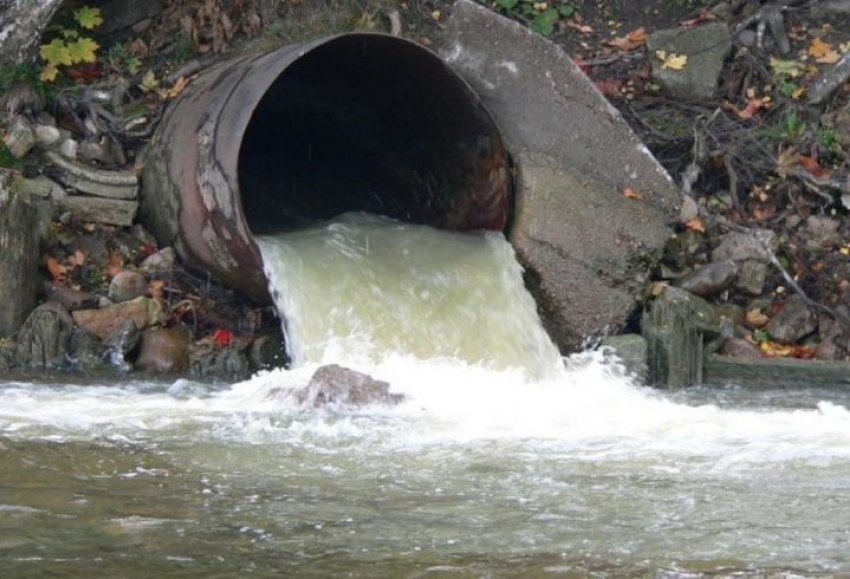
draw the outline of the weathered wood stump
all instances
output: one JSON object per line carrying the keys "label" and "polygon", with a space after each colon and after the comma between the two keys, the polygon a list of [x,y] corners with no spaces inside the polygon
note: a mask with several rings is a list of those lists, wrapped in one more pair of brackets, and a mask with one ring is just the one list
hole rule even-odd
{"label": "weathered wood stump", "polygon": [[13,173],[0,170],[0,337],[5,337],[17,331],[36,304],[38,276],[39,239],[38,212],[25,196],[17,193],[14,186]]}

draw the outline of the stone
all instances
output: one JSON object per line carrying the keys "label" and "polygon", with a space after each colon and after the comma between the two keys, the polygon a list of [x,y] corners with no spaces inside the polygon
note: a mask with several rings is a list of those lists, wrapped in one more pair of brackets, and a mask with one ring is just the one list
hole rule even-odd
{"label": "stone", "polygon": [[150,272],[158,272],[167,271],[173,268],[176,261],[176,251],[171,247],[167,247],[147,257],[141,262],[140,267],[142,270]]}
{"label": "stone", "polygon": [[39,176],[31,179],[21,179],[20,187],[22,192],[34,198],[58,200],[64,198],[66,195],[64,188],[59,184],[45,176]]}
{"label": "stone", "polygon": [[35,369],[51,369],[60,368],[66,365],[69,347],[69,341],[74,328],[74,322],[68,312],[59,304],[52,302],[48,302],[35,309],[25,322],[18,335],[16,346],[16,365],[24,368]]}
{"label": "stone", "polygon": [[768,267],[766,264],[752,260],[748,260],[741,263],[740,271],[737,282],[737,287],[744,292],[753,296],[759,296],[763,291],[765,282],[767,277]]}
{"label": "stone", "polygon": [[56,202],[61,211],[68,211],[81,220],[111,225],[124,226],[131,226],[138,211],[138,202],[94,197],[68,196]]}
{"label": "stone", "polygon": [[0,339],[16,332],[36,305],[37,289],[39,285],[38,265],[40,250],[40,221],[38,209],[27,197],[19,191],[13,174],[0,169],[0,306]]}
{"label": "stone", "polygon": [[678,280],[677,286],[687,291],[702,297],[708,297],[716,295],[730,287],[738,273],[738,269],[734,262],[730,261],[713,262],[700,268]]}
{"label": "stone", "polygon": [[34,131],[35,139],[38,144],[44,146],[51,146],[60,141],[62,135],[59,129],[55,125],[39,124],[35,126]]}
{"label": "stone", "polygon": [[163,8],[161,0],[147,0],[143,2],[136,0],[107,0],[100,4],[103,14],[104,22],[98,30],[99,34],[109,34],[130,28],[139,23],[153,18],[162,12]]}
{"label": "stone", "polygon": [[818,326],[817,316],[811,310],[800,295],[792,295],[785,303],[782,308],[764,327],[773,339],[786,344],[794,344],[804,337],[814,332]]}
{"label": "stone", "polygon": [[356,407],[374,404],[397,404],[403,401],[403,395],[389,393],[390,384],[377,380],[366,374],[334,364],[320,367],[315,372],[306,386],[295,393],[295,398],[299,403],[319,407],[328,404],[336,404]]}
{"label": "stone", "polygon": [[648,379],[647,352],[647,343],[643,336],[636,334],[623,334],[625,335],[610,336],[603,339],[601,345],[604,348],[610,348],[615,356],[622,364],[627,372],[631,375],[636,378],[639,383],[646,383]]}
{"label": "stone", "polygon": [[79,328],[75,328],[70,337],[69,342],[69,351],[68,353],[69,361],[74,369],[80,371],[90,372],[102,370],[108,367],[107,347],[95,336],[91,333]]}
{"label": "stone", "polygon": [[106,339],[104,343],[121,361],[131,352],[136,349],[142,337],[142,333],[135,323],[132,319],[125,319]]}
{"label": "stone", "polygon": [[778,239],[773,231],[765,229],[753,229],[751,233],[739,232],[730,232],[723,236],[719,245],[712,253],[713,261],[720,261],[730,260],[738,262],[753,260],[763,263],[770,263],[770,257],[768,251],[775,251],[778,245]]}
{"label": "stone", "polygon": [[744,339],[737,338],[733,338],[725,341],[721,347],[720,352],[721,355],[739,358],[759,358],[763,357],[759,348],[754,344]]}
{"label": "stone", "polygon": [[71,138],[66,138],[61,143],[58,150],[61,155],[65,158],[71,160],[76,160],[77,156],[78,149],[78,145],[77,141]]}
{"label": "stone", "polygon": [[261,336],[255,339],[250,345],[248,356],[252,372],[285,367],[290,361],[285,349],[283,336],[279,334]]}
{"label": "stone", "polygon": [[807,249],[812,250],[827,249],[833,247],[842,241],[842,237],[839,231],[841,223],[838,219],[826,216],[813,216],[807,218],[804,225],[803,232],[806,238],[806,245]]}
{"label": "stone", "polygon": [[119,200],[134,200],[138,197],[139,185],[137,176],[134,172],[116,171],[110,171],[88,167],[69,159],[62,155],[53,151],[47,151],[44,156],[50,163],[48,169],[50,175],[65,186],[90,195]]}
{"label": "stone", "polygon": [[158,373],[177,373],[184,372],[189,366],[189,355],[188,351],[190,340],[190,334],[183,328],[152,329],[145,331],[142,335],[139,353],[134,365],[135,370]]}
{"label": "stone", "polygon": [[98,306],[100,296],[86,292],[80,291],[64,285],[52,282],[46,282],[44,285],[46,294],[49,301],[57,302],[70,312],[83,309],[90,309]]}
{"label": "stone", "polygon": [[[680,211],[681,195],[665,171],[625,122],[563,50],[543,37],[473,1],[459,0],[455,5],[438,49],[445,62],[468,81],[492,114],[517,165],[516,214],[508,236],[528,274],[528,280],[550,334],[563,351],[580,349],[586,337],[622,330],[635,313],[642,287],[671,232],[665,225],[676,221]],[[628,199],[622,192],[628,187],[640,193],[642,199]]]}
{"label": "stone", "polygon": [[110,300],[117,303],[130,301],[148,294],[149,287],[149,283],[145,276],[139,273],[131,271],[121,271],[113,277],[109,285],[108,296]]}
{"label": "stone", "polygon": [[21,116],[16,116],[7,129],[5,140],[5,146],[14,158],[20,159],[26,156],[32,149],[36,142],[35,134],[29,121],[25,118]]}
{"label": "stone", "polygon": [[753,30],[745,29],[738,33],[737,38],[738,42],[743,46],[750,48],[756,45],[757,37],[757,33]]}
{"label": "stone", "polygon": [[[689,28],[680,27],[658,31],[650,35],[647,40],[647,47],[654,77],[673,94],[679,97],[696,100],[711,100],[715,98],[720,74],[725,60],[730,55],[732,47],[731,35],[727,26],[721,22],[711,22],[700,26]],[[680,70],[664,66],[664,61],[655,54],[659,51],[663,51],[670,55],[687,56],[687,64]]]}
{"label": "stone", "polygon": [[158,302],[149,298],[141,297],[134,300],[99,309],[81,310],[73,312],[72,316],[77,325],[93,333],[101,340],[105,340],[123,324],[126,319],[131,319],[139,330],[161,323],[163,315],[162,308]]}
{"label": "stone", "polygon": [[224,380],[229,382],[245,380],[251,376],[251,370],[250,363],[244,351],[235,346],[230,346],[220,349],[215,349],[203,355],[198,356],[194,343],[192,358],[198,358],[191,364],[190,373],[195,378]]}
{"label": "stone", "polygon": [[837,360],[842,358],[845,353],[835,342],[833,339],[827,338],[818,344],[815,350],[815,358],[821,360]]}

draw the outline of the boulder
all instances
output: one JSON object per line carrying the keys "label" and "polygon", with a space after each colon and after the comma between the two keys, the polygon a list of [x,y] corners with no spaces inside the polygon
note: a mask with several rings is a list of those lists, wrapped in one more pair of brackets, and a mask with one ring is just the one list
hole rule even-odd
{"label": "boulder", "polygon": [[80,328],[75,328],[71,334],[69,341],[69,348],[68,353],[69,361],[75,370],[87,372],[91,372],[105,369],[109,367],[107,353],[107,347],[93,334]]}
{"label": "boulder", "polygon": [[143,334],[132,319],[125,319],[108,337],[104,342],[114,355],[114,360],[119,363],[123,361],[125,357],[137,347]]}
{"label": "boulder", "polygon": [[[577,350],[587,336],[623,329],[636,310],[641,289],[670,234],[665,224],[676,222],[682,197],[666,173],[618,113],[558,45],[470,0],[457,1],[438,50],[445,61],[471,84],[493,115],[517,166],[516,213],[508,236],[528,274],[528,280],[550,334],[563,350]],[[626,188],[638,192],[639,199],[623,195]]]}
{"label": "boulder", "polygon": [[149,288],[149,283],[145,276],[139,273],[131,271],[122,271],[114,276],[109,285],[108,298],[114,302],[126,302],[147,295]]}
{"label": "boulder", "polygon": [[240,381],[251,377],[251,367],[248,359],[244,351],[235,345],[229,346],[221,349],[213,348],[206,353],[199,355],[198,350],[193,343],[192,354],[193,361],[189,372],[193,377],[205,379],[212,379],[230,381]]}
{"label": "boulder", "polygon": [[646,383],[648,379],[647,352],[647,343],[643,336],[636,334],[626,334],[622,335],[606,337],[601,344],[604,347],[610,348],[615,356],[623,365],[628,373],[635,377],[641,383]]}
{"label": "boulder", "polygon": [[140,267],[142,270],[150,272],[156,272],[167,271],[173,268],[176,261],[176,251],[171,247],[166,247],[159,251],[150,255],[141,262]]}
{"label": "boulder", "polygon": [[249,360],[252,371],[256,372],[262,370],[266,370],[285,367],[289,361],[285,348],[283,336],[276,334],[257,337],[251,344],[248,355]]}
{"label": "boulder", "polygon": [[723,261],[709,264],[681,278],[676,285],[687,291],[702,297],[709,297],[718,294],[731,286],[738,273],[738,269],[734,262],[730,261]]}
{"label": "boulder", "polygon": [[17,116],[8,127],[5,138],[5,146],[14,158],[20,159],[27,155],[32,149],[37,141],[32,126],[28,120],[21,116]]}
{"label": "boulder", "polygon": [[766,264],[753,260],[749,260],[742,263],[737,283],[737,287],[742,291],[756,297],[762,293],[767,276],[768,268]]}
{"label": "boulder", "polygon": [[69,348],[69,341],[74,328],[74,323],[70,315],[61,305],[54,302],[48,302],[36,308],[28,318],[19,332],[16,344],[16,366],[33,369],[48,369],[59,368],[66,365]]}
{"label": "boulder", "polygon": [[788,344],[794,344],[804,337],[814,332],[818,326],[817,316],[811,310],[801,296],[795,294],[787,300],[777,315],[770,319],[765,328],[773,339]]}
{"label": "boulder", "polygon": [[363,406],[373,404],[399,404],[403,399],[402,395],[389,393],[389,383],[377,380],[366,374],[334,364],[320,367],[315,372],[306,386],[295,393],[296,400],[301,404],[306,404],[318,407],[328,404],[338,404],[350,406]]}
{"label": "boulder", "polygon": [[142,334],[139,354],[133,367],[137,370],[159,373],[177,373],[185,371],[189,364],[189,355],[188,351],[190,340],[190,334],[183,328],[149,329]]}
{"label": "boulder", "polygon": [[[728,27],[723,22],[711,22],[701,26],[690,28],[677,28],[662,30],[651,34],[647,40],[647,47],[654,77],[673,94],[682,98],[698,100],[710,100],[715,98],[720,74],[725,60],[731,52],[732,40]],[[688,60],[682,69],[665,66],[665,62],[658,53],[660,50],[667,55],[686,56]]]}
{"label": "boulder", "polygon": [[765,229],[754,229],[750,232],[730,232],[723,236],[719,245],[712,253],[713,261],[720,261],[731,260],[737,262],[752,260],[764,263],[770,263],[770,255],[768,251],[775,251],[778,245],[778,239],[773,231]]}
{"label": "boulder", "polygon": [[141,297],[134,300],[98,309],[81,310],[73,312],[73,319],[79,326],[93,333],[101,340],[106,340],[128,319],[132,320],[139,330],[161,323],[163,314],[162,308],[158,302],[149,298]]}
{"label": "boulder", "polygon": [[38,211],[26,196],[17,191],[13,176],[10,172],[0,170],[0,305],[0,338],[8,336],[18,329],[36,305],[38,281],[38,261],[40,248]]}

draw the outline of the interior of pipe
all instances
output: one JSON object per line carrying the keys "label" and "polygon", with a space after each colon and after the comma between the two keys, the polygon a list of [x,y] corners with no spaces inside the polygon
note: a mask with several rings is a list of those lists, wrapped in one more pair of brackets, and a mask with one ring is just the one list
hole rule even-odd
{"label": "interior of pipe", "polygon": [[292,63],[272,84],[253,114],[240,148],[239,181],[244,214],[254,234],[279,232],[350,211],[365,211],[448,229],[504,228],[510,215],[510,178],[496,179],[496,171],[507,176],[507,155],[492,119],[468,87],[433,54],[408,42],[378,35],[347,35],[320,45]]}

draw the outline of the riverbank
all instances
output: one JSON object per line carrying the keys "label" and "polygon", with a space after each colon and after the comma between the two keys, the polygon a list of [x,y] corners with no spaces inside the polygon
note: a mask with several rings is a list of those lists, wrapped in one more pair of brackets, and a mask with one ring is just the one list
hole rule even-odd
{"label": "riverbank", "polygon": [[[845,242],[850,232],[844,200],[847,179],[845,113],[847,92],[840,81],[829,92],[821,88],[839,69],[850,34],[841,14],[791,4],[778,12],[782,26],[760,36],[760,23],[770,16],[758,2],[717,3],[648,1],[626,5],[617,2],[497,3],[494,8],[527,24],[566,49],[628,121],[684,191],[685,205],[659,263],[648,265],[644,308],[673,285],[708,300],[717,327],[701,336],[707,348],[728,356],[749,358],[786,357],[846,361],[850,344],[850,249]],[[0,342],[0,370],[76,369],[80,371],[189,373],[197,378],[234,380],[286,362],[275,312],[216,284],[201,272],[188,270],[171,247],[163,247],[136,221],[137,175],[144,165],[144,148],[169,102],[178,96],[198,71],[248,45],[268,47],[354,29],[398,33],[427,47],[438,45],[452,5],[441,2],[320,5],[213,2],[203,9],[178,2],[155,3],[138,13],[117,1],[104,3],[104,23],[87,32],[101,43],[96,62],[64,67],[56,82],[37,81],[38,71],[21,67],[5,81],[5,148],[0,162],[15,173],[6,188],[27,196],[43,234],[36,285],[40,302],[49,302]],[[622,196],[639,201],[646,192],[626,188]],[[622,331],[641,332],[639,315]],[[23,279],[1,281],[14,293]],[[71,14],[59,12],[60,21],[72,28]]]}

